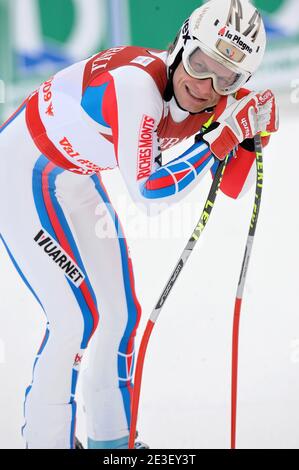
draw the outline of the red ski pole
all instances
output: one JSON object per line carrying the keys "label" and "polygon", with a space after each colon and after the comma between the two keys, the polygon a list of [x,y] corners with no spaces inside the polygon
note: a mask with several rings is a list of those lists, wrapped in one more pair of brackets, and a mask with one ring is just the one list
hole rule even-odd
{"label": "red ski pole", "polygon": [[263,161],[261,137],[262,136],[258,135],[255,138],[256,166],[257,171],[255,197],[253,212],[250,225],[241,271],[240,275],[235,303],[233,326],[232,345],[232,366],[231,389],[231,449],[235,449],[236,443],[236,429],[237,407],[237,393],[238,371],[238,355],[239,333],[239,322],[240,318],[243,294],[253,243],[257,224],[261,201],[263,182]]}
{"label": "red ski pole", "polygon": [[218,166],[204,209],[191,237],[188,242],[163,291],[149,319],[144,333],[141,342],[137,359],[134,381],[134,386],[132,404],[132,408],[129,443],[129,449],[133,449],[135,441],[137,421],[140,395],[143,369],[145,356],[149,339],[154,326],[167,297],[176,281],[206,225],[213,208],[219,187],[220,186],[229,156],[227,156],[225,160],[221,161]]}

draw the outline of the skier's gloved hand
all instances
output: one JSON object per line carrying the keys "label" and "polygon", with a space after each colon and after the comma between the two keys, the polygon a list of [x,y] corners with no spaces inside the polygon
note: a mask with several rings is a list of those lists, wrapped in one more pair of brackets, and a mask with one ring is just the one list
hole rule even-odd
{"label": "skier's gloved hand", "polygon": [[269,89],[257,94],[259,110],[258,115],[258,126],[259,132],[273,133],[277,131],[279,127],[279,113],[278,108],[275,97],[271,90]]}
{"label": "skier's gloved hand", "polygon": [[251,92],[246,96],[227,107],[221,116],[218,121],[218,127],[204,134],[202,138],[208,143],[212,152],[219,160],[223,160],[227,154],[246,139],[251,139],[260,132],[265,132],[269,133],[274,132],[278,129],[278,113],[274,95],[269,89],[261,93]]}

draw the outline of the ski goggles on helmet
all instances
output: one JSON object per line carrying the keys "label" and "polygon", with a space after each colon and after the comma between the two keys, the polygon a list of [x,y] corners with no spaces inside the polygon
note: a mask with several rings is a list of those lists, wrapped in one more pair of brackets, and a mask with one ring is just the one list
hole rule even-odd
{"label": "ski goggles on helmet", "polygon": [[[234,93],[242,87],[252,75],[249,72],[243,71],[233,64],[212,51],[197,40],[192,42],[184,49],[182,59],[184,68],[189,75],[197,79],[212,79],[213,87],[216,92],[221,95],[229,95]],[[227,54],[233,53],[234,48],[232,45],[232,51],[228,50]]]}

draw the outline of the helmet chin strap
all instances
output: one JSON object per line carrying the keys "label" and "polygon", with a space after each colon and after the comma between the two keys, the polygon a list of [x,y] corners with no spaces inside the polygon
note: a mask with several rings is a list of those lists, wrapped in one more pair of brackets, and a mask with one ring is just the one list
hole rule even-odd
{"label": "helmet chin strap", "polygon": [[164,91],[163,98],[166,102],[172,101],[171,100],[174,95],[173,81],[173,77],[176,69],[182,60],[183,48],[182,48],[177,55],[177,56],[174,62],[170,68],[169,66],[168,72],[168,79],[166,87]]}

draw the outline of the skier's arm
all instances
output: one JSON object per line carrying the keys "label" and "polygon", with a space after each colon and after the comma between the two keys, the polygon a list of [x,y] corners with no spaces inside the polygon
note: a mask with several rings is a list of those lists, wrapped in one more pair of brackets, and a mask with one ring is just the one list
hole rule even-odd
{"label": "skier's arm", "polygon": [[160,93],[151,77],[141,70],[133,67],[125,67],[113,74],[117,107],[114,114],[118,120],[110,119],[113,135],[117,137],[117,143],[114,136],[115,151],[117,156],[119,168],[132,198],[144,208],[153,208],[153,201],[162,203],[161,210],[165,209],[168,204],[176,203],[191,191],[200,179],[212,166],[214,159],[207,144],[203,142],[197,143],[180,156],[161,168],[155,161],[160,152],[156,129],[161,118],[163,109],[163,102]]}
{"label": "skier's arm", "polygon": [[[202,134],[196,139],[197,143],[181,156],[176,159],[151,176],[144,184],[143,192],[146,197],[162,197],[177,193],[188,186],[194,177],[203,176],[208,168],[212,165],[211,171],[214,176],[220,160],[227,154],[231,153],[228,163],[220,188],[225,194],[235,199],[246,193],[255,181],[255,152],[253,135],[258,132],[265,131],[262,140],[263,147],[269,142],[269,133],[278,130],[278,112],[274,96],[270,90],[260,93],[252,93],[248,90],[242,88],[238,93],[232,105],[228,106],[218,121],[214,123],[206,134]],[[254,117],[252,107],[258,115]],[[193,174],[190,173],[190,168],[193,168]],[[244,119],[247,124],[243,127]],[[209,144],[207,149],[205,143]],[[216,158],[212,151],[216,154]]]}
{"label": "skier's arm", "polygon": [[[240,144],[234,154],[230,159],[224,174],[220,187],[221,192],[234,199],[238,199],[247,193],[250,188],[252,187],[256,180],[256,164],[255,166],[256,155],[254,149],[254,142],[252,138],[250,141],[245,141],[245,143]],[[214,176],[217,170],[220,161],[217,158],[211,169],[212,176]],[[262,139],[262,144],[264,148],[269,143],[269,137],[264,136]]]}
{"label": "skier's arm", "polygon": [[209,170],[215,161],[214,157],[211,152],[208,146],[205,142],[201,141],[196,143],[181,155],[167,164],[158,169],[153,173],[141,184],[140,189],[143,196],[150,199],[163,198],[175,195],[188,188],[190,191],[192,188],[191,183],[198,182],[199,178],[203,177],[205,173]]}
{"label": "skier's arm", "polygon": [[[236,146],[234,155],[230,160],[224,175],[220,188],[228,196],[236,199],[245,194],[253,184],[256,178],[254,142],[254,134],[261,133],[263,148],[267,145],[270,138],[270,134],[278,130],[278,111],[274,96],[271,91],[267,90],[262,93],[251,93],[247,90],[242,90],[239,94],[238,99],[234,104],[228,107],[218,121],[218,127],[216,127],[205,135],[201,136],[210,146],[219,159],[223,158],[226,152],[230,151]],[[212,174],[215,174],[220,161],[216,160],[212,168]]]}
{"label": "skier's arm", "polygon": [[274,95],[269,89],[261,93],[252,92],[243,98],[235,101],[232,105],[228,106],[218,121],[218,126],[204,136],[204,140],[208,143],[212,151],[219,160],[224,159],[227,154],[246,139],[251,139],[259,133],[263,132],[272,133],[278,131],[278,111]]}

